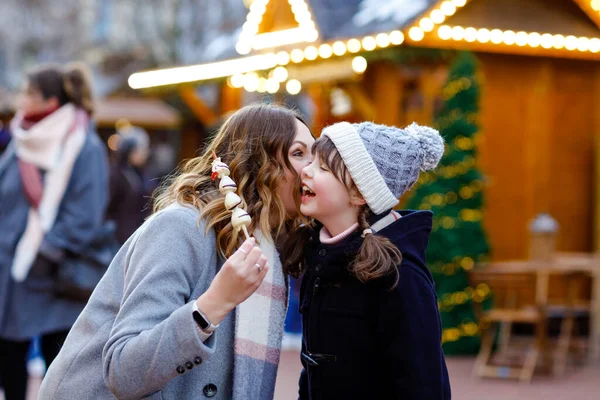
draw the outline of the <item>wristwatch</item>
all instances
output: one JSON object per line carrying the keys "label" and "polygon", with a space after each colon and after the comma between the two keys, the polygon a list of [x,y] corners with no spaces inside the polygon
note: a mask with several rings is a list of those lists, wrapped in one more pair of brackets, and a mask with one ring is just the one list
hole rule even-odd
{"label": "wristwatch", "polygon": [[194,301],[193,306],[193,311],[192,315],[196,323],[203,332],[207,333],[211,333],[215,331],[220,325],[213,325],[209,320],[199,309],[197,305],[196,301]]}

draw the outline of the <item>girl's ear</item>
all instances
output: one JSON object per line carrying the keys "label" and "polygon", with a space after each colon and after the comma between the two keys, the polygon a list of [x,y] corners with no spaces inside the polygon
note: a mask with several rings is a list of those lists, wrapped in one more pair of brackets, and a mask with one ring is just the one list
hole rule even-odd
{"label": "girl's ear", "polygon": [[362,195],[356,190],[352,190],[350,193],[350,199],[351,205],[358,206],[362,206],[366,204],[366,201]]}

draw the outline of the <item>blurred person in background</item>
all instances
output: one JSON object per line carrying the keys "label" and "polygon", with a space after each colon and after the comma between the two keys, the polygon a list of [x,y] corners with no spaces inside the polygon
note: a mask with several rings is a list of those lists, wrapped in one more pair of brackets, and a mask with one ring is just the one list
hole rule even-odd
{"label": "blurred person in background", "polygon": [[148,186],[143,172],[149,156],[149,136],[143,129],[136,127],[129,127],[126,131],[122,132],[111,168],[110,175],[110,199],[106,218],[116,222],[117,228],[117,238],[122,245],[128,239],[143,222],[148,213],[147,206],[149,195]]}
{"label": "blurred person in background", "polygon": [[12,140],[0,159],[0,379],[3,383],[6,400],[25,400],[27,384],[26,358],[32,337],[41,336],[42,353],[48,365],[52,362],[85,303],[57,296],[53,286],[54,275],[67,254],[83,254],[103,222],[108,192],[108,167],[105,148],[90,123],[93,110],[90,83],[83,65],[73,64],[68,66],[48,65],[40,67],[29,73],[17,101],[17,113],[10,126]]}

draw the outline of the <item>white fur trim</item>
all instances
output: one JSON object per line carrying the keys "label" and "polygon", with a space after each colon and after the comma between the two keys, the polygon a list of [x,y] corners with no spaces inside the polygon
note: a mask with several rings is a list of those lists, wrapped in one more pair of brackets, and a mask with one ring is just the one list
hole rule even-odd
{"label": "white fur trim", "polygon": [[397,205],[399,201],[390,190],[386,184],[383,177],[378,170],[355,128],[350,123],[342,122],[329,126],[323,130],[322,135],[330,138],[333,142],[341,156],[355,184],[371,209],[375,214],[379,214]]}

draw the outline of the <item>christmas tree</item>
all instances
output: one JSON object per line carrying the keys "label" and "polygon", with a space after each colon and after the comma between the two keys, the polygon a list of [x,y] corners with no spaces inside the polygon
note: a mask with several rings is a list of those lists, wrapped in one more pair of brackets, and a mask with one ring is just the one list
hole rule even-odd
{"label": "christmas tree", "polygon": [[434,212],[433,231],[428,245],[427,261],[435,280],[443,329],[442,342],[446,354],[463,354],[476,352],[479,347],[479,332],[473,308],[473,301],[481,302],[488,297],[489,289],[484,285],[474,288],[469,287],[468,272],[478,262],[487,256],[489,249],[482,225],[483,187],[483,178],[476,164],[476,147],[478,131],[477,121],[478,117],[479,85],[476,74],[477,63],[473,53],[459,53],[450,69],[448,78],[442,93],[444,105],[436,117],[434,124],[446,141],[446,151],[437,169],[427,174],[422,175],[407,206],[413,209],[427,209]]}

